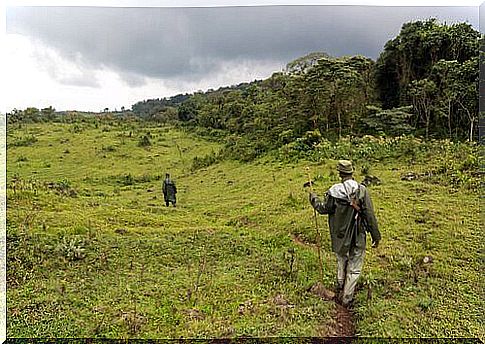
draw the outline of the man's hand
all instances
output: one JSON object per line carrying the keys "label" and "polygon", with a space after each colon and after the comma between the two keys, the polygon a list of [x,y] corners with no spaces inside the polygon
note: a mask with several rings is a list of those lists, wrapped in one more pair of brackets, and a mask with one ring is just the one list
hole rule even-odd
{"label": "man's hand", "polygon": [[310,189],[313,185],[314,183],[313,181],[309,181],[303,184],[304,189],[305,188],[309,187]]}
{"label": "man's hand", "polygon": [[379,242],[379,240],[373,240],[372,243],[372,248],[378,248]]}

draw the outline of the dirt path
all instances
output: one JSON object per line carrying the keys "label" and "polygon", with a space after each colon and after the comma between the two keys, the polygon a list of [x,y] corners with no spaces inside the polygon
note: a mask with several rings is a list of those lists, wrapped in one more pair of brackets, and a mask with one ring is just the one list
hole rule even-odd
{"label": "dirt path", "polygon": [[329,336],[350,337],[355,335],[355,328],[354,323],[353,316],[352,312],[348,309],[336,303],[335,314],[334,318],[335,320],[334,324],[330,324],[329,331]]}
{"label": "dirt path", "polygon": [[355,335],[355,329],[352,311],[341,305],[337,301],[337,297],[334,292],[326,288],[319,282],[318,282],[310,288],[309,292],[323,299],[323,300],[333,302],[335,307],[331,319],[324,324],[322,324],[318,331],[322,337],[351,337]]}
{"label": "dirt path", "polygon": [[[353,337],[355,334],[355,328],[353,315],[351,310],[341,305],[337,301],[337,295],[333,291],[326,288],[319,282],[315,283],[308,291],[326,301],[333,302],[335,307],[334,309],[332,318],[326,323],[321,325],[318,331],[322,337]],[[307,248],[316,249],[316,245],[309,244],[303,241],[297,236],[293,236],[293,240],[296,245]]]}

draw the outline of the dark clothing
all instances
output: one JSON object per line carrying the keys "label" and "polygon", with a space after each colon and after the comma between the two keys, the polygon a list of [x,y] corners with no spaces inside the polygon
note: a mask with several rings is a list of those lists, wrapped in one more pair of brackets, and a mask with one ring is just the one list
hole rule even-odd
{"label": "dark clothing", "polygon": [[[310,201],[313,207],[321,214],[329,214],[329,220],[328,218],[332,245],[332,250],[339,255],[345,255],[354,247],[361,249],[365,249],[366,239],[366,231],[370,231],[373,241],[379,241],[381,238],[370,197],[366,188],[352,179],[348,179],[341,183],[336,184],[330,188],[326,194],[324,199],[320,200],[314,193],[310,194]],[[360,214],[356,218],[357,212],[350,204],[352,197],[355,197],[360,208]]]}
{"label": "dark clothing", "polygon": [[167,207],[168,206],[170,202],[175,206],[176,202],[176,196],[177,190],[174,180],[173,182],[170,178],[166,178],[163,183],[162,188],[162,190]]}

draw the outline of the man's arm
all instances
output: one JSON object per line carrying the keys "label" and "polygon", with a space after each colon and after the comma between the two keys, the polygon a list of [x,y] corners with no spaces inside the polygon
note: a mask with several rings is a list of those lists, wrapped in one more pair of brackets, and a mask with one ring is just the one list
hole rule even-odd
{"label": "man's arm", "polygon": [[376,246],[381,239],[381,235],[378,226],[377,220],[375,216],[372,202],[369,194],[366,189],[364,196],[364,201],[362,205],[362,213],[366,220],[367,221],[368,229],[371,235],[374,247]]}
{"label": "man's arm", "polygon": [[311,192],[309,196],[309,198],[310,202],[314,209],[320,213],[321,214],[333,214],[335,210],[335,199],[327,193],[324,200],[320,200],[316,194],[312,192]]}

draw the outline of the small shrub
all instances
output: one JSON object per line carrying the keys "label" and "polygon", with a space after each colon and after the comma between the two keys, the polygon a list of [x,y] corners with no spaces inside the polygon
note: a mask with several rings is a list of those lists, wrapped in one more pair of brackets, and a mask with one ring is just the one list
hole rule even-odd
{"label": "small shrub", "polygon": [[64,257],[71,261],[80,260],[85,258],[85,250],[83,241],[79,239],[75,238],[68,239],[64,237],[58,245],[57,244],[56,251]]}
{"label": "small shrub", "polygon": [[129,173],[122,176],[120,181],[123,186],[127,186],[132,185],[135,183],[135,180],[133,176]]}
{"label": "small shrub", "polygon": [[138,146],[142,147],[146,147],[151,146],[151,143],[149,137],[146,135],[145,135],[141,137],[138,143]]}
{"label": "small shrub", "polygon": [[110,145],[106,146],[102,146],[101,151],[109,152],[113,152],[117,150],[116,149],[114,146]]}
{"label": "small shrub", "polygon": [[34,135],[30,135],[28,136],[22,137],[11,143],[8,143],[7,141],[7,146],[13,147],[30,146],[37,142],[38,140]]}
{"label": "small shrub", "polygon": [[75,189],[71,187],[71,184],[69,180],[65,178],[62,179],[56,182],[50,182],[45,184],[45,188],[52,190],[56,193],[63,196],[76,197],[77,193]]}
{"label": "small shrub", "polygon": [[192,161],[191,170],[194,171],[198,169],[207,167],[212,165],[222,160],[220,154],[216,154],[213,150],[211,153],[206,155],[202,157],[198,157],[198,156],[194,157]]}
{"label": "small shrub", "polygon": [[84,130],[83,127],[78,124],[75,124],[69,128],[69,132],[74,133],[80,133]]}
{"label": "small shrub", "polygon": [[418,306],[421,310],[425,312],[432,308],[433,306],[433,300],[430,298],[423,298],[425,299],[420,299],[418,302]]}

